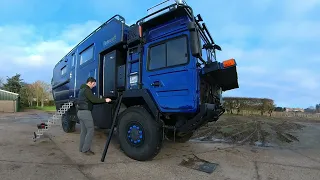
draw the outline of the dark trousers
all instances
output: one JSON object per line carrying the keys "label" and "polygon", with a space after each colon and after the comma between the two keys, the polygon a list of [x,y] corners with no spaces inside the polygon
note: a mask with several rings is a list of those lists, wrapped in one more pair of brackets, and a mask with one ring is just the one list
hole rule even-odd
{"label": "dark trousers", "polygon": [[80,138],[80,142],[79,151],[82,152],[86,152],[91,149],[91,146],[94,134],[94,125],[92,116],[91,111],[87,110],[79,110],[77,113],[78,117],[80,121],[81,129]]}

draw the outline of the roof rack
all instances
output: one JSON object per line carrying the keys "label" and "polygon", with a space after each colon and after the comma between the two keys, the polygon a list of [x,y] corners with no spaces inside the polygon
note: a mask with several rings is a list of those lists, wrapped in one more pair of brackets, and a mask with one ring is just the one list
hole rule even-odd
{"label": "roof rack", "polygon": [[[187,7],[187,5],[185,1],[183,0],[174,0],[176,2],[172,4],[158,10],[140,19],[136,22],[137,25],[141,25],[139,24],[144,22],[143,21],[152,16],[160,13],[166,10],[169,10],[178,8],[179,6],[183,6]],[[148,11],[163,4],[167,2],[172,1],[172,0],[166,0],[146,10]],[[191,9],[190,6],[189,8]]]}

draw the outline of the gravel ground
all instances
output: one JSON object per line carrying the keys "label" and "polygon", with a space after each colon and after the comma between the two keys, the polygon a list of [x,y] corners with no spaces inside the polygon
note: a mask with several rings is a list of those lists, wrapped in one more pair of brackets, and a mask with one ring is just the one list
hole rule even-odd
{"label": "gravel ground", "polygon": [[[111,143],[105,162],[100,162],[101,155],[106,138],[105,133],[96,130],[93,146],[96,155],[88,157],[78,153],[79,133],[79,125],[75,133],[66,134],[62,132],[61,127],[54,127],[35,143],[32,139],[32,134],[36,129],[36,124],[42,121],[46,121],[49,115],[40,111],[30,111],[16,114],[0,114],[0,180],[7,180],[28,179],[32,180],[75,179],[79,180],[126,179],[188,179],[249,180],[253,179],[260,180],[270,180],[281,179],[300,180],[319,179],[320,173],[320,143],[316,137],[320,137],[320,123],[302,122],[297,123],[291,122],[275,122],[269,119],[263,120],[225,116],[216,124],[210,124],[211,129],[205,127],[195,135],[194,139],[184,144],[165,142],[159,155],[154,160],[145,162],[137,162],[125,156],[119,147],[115,137]],[[195,157],[218,164],[214,172],[210,174],[183,166],[185,160]],[[228,124],[235,127],[236,123],[243,123],[236,128],[229,128]],[[229,143],[214,142],[219,138]],[[257,146],[256,142],[265,142],[263,146]],[[235,133],[240,133],[234,138],[230,137]],[[279,133],[285,136],[278,135]]]}

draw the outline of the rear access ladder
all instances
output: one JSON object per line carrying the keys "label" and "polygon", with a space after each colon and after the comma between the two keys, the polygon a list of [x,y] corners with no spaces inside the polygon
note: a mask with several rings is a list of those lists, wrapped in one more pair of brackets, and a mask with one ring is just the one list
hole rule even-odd
{"label": "rear access ladder", "polygon": [[58,122],[61,126],[61,123],[59,123],[63,114],[64,114],[69,110],[72,105],[73,107],[73,102],[66,102],[68,103],[64,103],[62,107],[46,122],[48,123],[42,123],[37,125],[38,129],[36,133],[35,131],[34,134],[33,140],[36,141],[36,139],[40,138],[44,133],[44,132],[49,130],[49,129],[52,125],[56,125]]}

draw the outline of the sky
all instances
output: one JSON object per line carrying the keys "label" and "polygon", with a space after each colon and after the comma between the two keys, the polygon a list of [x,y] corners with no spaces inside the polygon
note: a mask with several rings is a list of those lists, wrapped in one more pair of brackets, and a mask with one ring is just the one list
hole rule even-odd
{"label": "sky", "polygon": [[[224,96],[267,98],[274,99],[276,106],[306,108],[320,102],[320,0],[226,0],[222,1],[212,0],[185,0],[193,9],[195,14],[201,14],[216,43],[221,46],[222,51],[217,53],[218,62],[235,57],[237,63],[239,84],[240,88],[226,92]],[[31,83],[37,80],[50,82],[54,65],[80,41],[105,21],[116,14],[122,15],[128,24],[134,23],[139,19],[147,14],[147,9],[162,1],[158,0],[119,0],[115,1],[95,0],[91,1],[77,0],[57,0],[53,1],[33,0],[0,0],[0,77],[5,78],[20,73],[25,81]]]}

